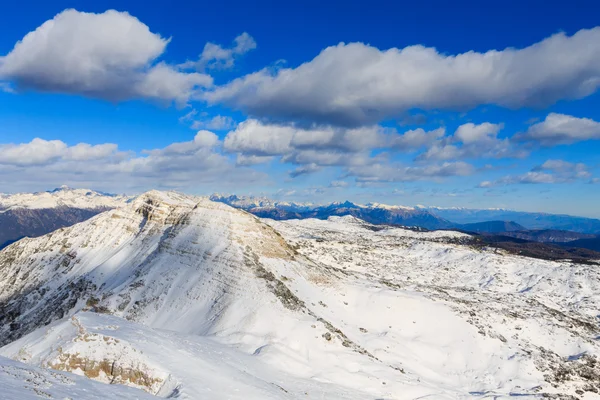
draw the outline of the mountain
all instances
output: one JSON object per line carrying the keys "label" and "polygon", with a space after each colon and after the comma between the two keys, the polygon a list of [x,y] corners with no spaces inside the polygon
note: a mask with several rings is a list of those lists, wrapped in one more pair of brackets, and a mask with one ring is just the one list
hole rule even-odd
{"label": "mountain", "polygon": [[410,226],[428,229],[440,229],[451,228],[454,224],[436,216],[427,211],[410,207],[385,205],[377,203],[372,203],[365,205],[359,205],[348,201],[344,202],[336,202],[324,205],[316,205],[309,203],[300,203],[278,202],[262,198],[216,195],[211,195],[210,200],[221,202],[242,209],[262,218],[268,218],[278,220],[315,218],[320,219],[326,219],[332,216],[344,216],[349,215],[374,224],[384,224]]}
{"label": "mountain", "polygon": [[570,242],[573,246],[577,240],[584,239],[592,239],[596,237],[595,235],[559,230],[548,229],[538,230],[525,230],[514,229],[514,230],[501,232],[503,236],[509,236],[530,241],[533,241],[547,243],[565,243]]}
{"label": "mountain", "polygon": [[[485,396],[504,399],[520,396],[574,398],[579,392],[599,390],[600,369],[597,315],[600,304],[600,272],[598,265],[526,258],[481,245],[475,237],[454,231],[423,232],[391,226],[373,225],[349,215],[324,219],[262,220],[246,212],[203,198],[152,190],[122,207],[101,213],[84,222],[35,238],[22,239],[0,252],[0,354],[25,364],[8,364],[8,368],[30,369],[53,381],[39,390],[62,390],[58,383],[71,372],[105,383],[116,383],[163,397],[186,399],[289,399],[312,398],[341,399],[465,399]],[[11,372],[0,374],[0,386],[14,387],[15,379]],[[53,376],[37,367],[60,370]],[[71,393],[65,396],[80,399],[94,398]],[[354,208],[353,204],[338,204],[332,208]],[[0,373],[7,362],[0,357]],[[72,390],[82,387],[78,377]]]}
{"label": "mountain", "polygon": [[108,194],[86,189],[73,189],[66,186],[62,186],[53,190],[44,192],[8,194],[0,194],[0,210],[4,211],[12,209],[47,209],[64,207],[82,209],[114,208],[122,205],[131,199],[131,197],[119,195]]}
{"label": "mountain", "polygon": [[456,208],[422,207],[418,207],[432,213],[439,217],[453,222],[457,224],[465,224],[476,223],[499,220],[504,221],[512,221],[530,230],[550,229],[555,230],[560,230],[591,234],[600,234],[600,220],[598,219],[579,217],[566,215],[516,211],[501,209],[478,209]]}
{"label": "mountain", "polygon": [[49,192],[27,193],[22,193],[10,195],[0,195],[0,249],[24,237],[33,237],[40,236],[60,228],[68,226],[86,220],[99,213],[125,204],[130,198],[123,196],[108,195],[85,189],[73,189],[62,187]]}
{"label": "mountain", "polygon": [[584,248],[600,252],[600,236],[590,238],[586,238],[574,240],[563,244],[565,246]]}
{"label": "mountain", "polygon": [[477,232],[496,233],[518,231],[522,231],[526,229],[522,226],[512,221],[487,221],[485,222],[474,223],[468,224],[460,225],[460,229],[471,232]]}

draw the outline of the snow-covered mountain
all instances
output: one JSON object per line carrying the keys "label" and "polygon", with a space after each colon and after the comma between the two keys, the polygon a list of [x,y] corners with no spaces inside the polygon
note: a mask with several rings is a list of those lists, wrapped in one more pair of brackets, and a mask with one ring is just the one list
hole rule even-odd
{"label": "snow-covered mountain", "polygon": [[[450,231],[423,232],[373,225],[351,216],[284,221],[266,220],[208,199],[154,191],[140,196],[126,206],[108,211],[78,224],[38,238],[20,240],[0,252],[0,339],[4,345],[0,354],[26,364],[11,364],[0,357],[0,384],[18,385],[8,367],[50,376],[35,367],[61,370],[47,387],[61,390],[59,377],[71,372],[102,382],[124,384],[158,396],[185,399],[445,399],[534,397],[591,399],[600,388],[599,342],[600,266],[530,259],[474,246],[472,236]],[[73,378],[73,389],[81,388],[81,380]]]}
{"label": "snow-covered mountain", "polygon": [[0,194],[0,212],[4,212],[11,209],[46,209],[62,207],[84,209],[115,208],[121,206],[132,199],[130,196],[108,194],[86,189],[73,189],[66,186],[61,187],[50,191],[30,193]]}
{"label": "snow-covered mountain", "polygon": [[103,211],[122,206],[132,199],[130,197],[105,194],[85,189],[71,189],[64,186],[53,191],[32,193],[0,194],[0,249],[13,242],[23,237],[34,237],[42,235],[63,227],[69,226],[87,219]]}
{"label": "snow-covered mountain", "polygon": [[315,218],[320,219],[326,219],[332,216],[343,216],[350,215],[375,224],[387,224],[409,226],[431,229],[445,229],[453,227],[452,223],[436,216],[425,210],[409,207],[383,204],[379,203],[370,203],[365,205],[357,204],[348,201],[342,202],[335,202],[323,205],[318,205],[310,203],[295,203],[274,201],[264,197],[228,196],[215,194],[210,197],[211,200],[225,203],[236,208],[242,209],[262,218],[268,218],[278,220]]}

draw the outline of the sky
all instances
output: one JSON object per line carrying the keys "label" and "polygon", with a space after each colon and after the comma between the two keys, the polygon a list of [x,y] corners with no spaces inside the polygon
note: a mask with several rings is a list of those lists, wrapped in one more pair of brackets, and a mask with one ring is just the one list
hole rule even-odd
{"label": "sky", "polygon": [[131,194],[151,189],[176,190],[194,194],[229,193],[267,196],[281,200],[318,202],[343,201],[477,208],[505,208],[600,217],[600,6],[591,1],[418,2],[362,1],[244,2],[40,1],[23,0],[4,5],[0,18],[0,192],[42,191],[62,185]]}

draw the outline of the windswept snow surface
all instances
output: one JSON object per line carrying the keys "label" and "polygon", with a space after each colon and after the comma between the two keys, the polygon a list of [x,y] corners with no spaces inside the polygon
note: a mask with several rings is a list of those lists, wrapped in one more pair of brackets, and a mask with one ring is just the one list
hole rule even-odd
{"label": "windswept snow surface", "polygon": [[352,217],[279,221],[261,220],[247,213],[206,199],[153,191],[139,197],[126,207],[106,212],[84,222],[36,239],[25,239],[0,251],[0,338],[6,346],[0,349],[0,354],[33,365],[77,373],[102,382],[128,385],[158,396],[186,399],[429,399],[510,398],[516,396],[593,399],[600,386],[598,310],[600,294],[599,266],[535,260],[476,247],[468,235],[447,231],[422,232],[371,225]]}

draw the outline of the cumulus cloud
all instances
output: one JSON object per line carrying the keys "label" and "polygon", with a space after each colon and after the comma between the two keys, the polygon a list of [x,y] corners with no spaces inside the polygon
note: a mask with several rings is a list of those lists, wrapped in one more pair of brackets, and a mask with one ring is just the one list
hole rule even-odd
{"label": "cumulus cloud", "polygon": [[241,153],[246,155],[265,156],[283,155],[291,151],[291,141],[295,131],[292,127],[275,125],[264,125],[256,120],[246,120],[238,125],[234,131],[228,133],[224,141],[224,149],[230,152]]}
{"label": "cumulus cloud", "polygon": [[454,134],[456,140],[466,145],[485,142],[495,139],[499,131],[503,128],[503,124],[494,124],[487,122],[481,124],[467,123],[459,126]]}
{"label": "cumulus cloud", "polygon": [[208,69],[225,69],[233,67],[236,58],[256,48],[256,41],[247,33],[245,32],[235,38],[232,47],[228,48],[222,47],[221,45],[209,42],[205,46],[202,53],[197,61],[189,61],[180,65],[183,68],[192,68],[201,71]]}
{"label": "cumulus cloud", "polygon": [[[368,126],[352,128],[329,126],[319,126],[312,128],[267,123],[252,119],[243,122],[234,130],[229,132],[224,141],[224,149],[228,152],[237,154],[239,165],[248,165],[271,161],[277,157],[281,162],[296,165],[296,169],[289,172],[292,178],[321,171],[325,167],[341,167],[350,176],[355,176],[362,181],[407,181],[423,179],[440,179],[445,177],[471,175],[474,171],[474,167],[460,160],[467,158],[515,156],[516,152],[507,139],[498,139],[496,135],[503,126],[499,124],[484,123],[477,125],[471,123],[460,126],[453,136],[445,136],[445,128],[426,131],[420,128],[399,134],[396,130],[377,126]],[[394,151],[410,152],[427,149],[416,158],[422,162],[417,166],[407,166],[394,163]],[[425,162],[435,162],[429,166]]]}
{"label": "cumulus cloud", "polygon": [[591,177],[588,167],[582,163],[573,163],[562,160],[548,160],[542,164],[535,167],[530,171],[520,175],[512,175],[506,176],[495,181],[483,181],[477,186],[480,188],[490,188],[498,186],[517,184],[547,184],[568,183],[583,179],[586,179]]}
{"label": "cumulus cloud", "polygon": [[59,159],[66,160],[87,161],[106,157],[117,154],[117,144],[107,144],[93,145],[82,143],[73,146],[69,146],[65,143],[59,140],[47,140],[36,138],[29,143],[13,144],[0,144],[0,165],[19,166],[26,166],[45,165]]}
{"label": "cumulus cloud", "polygon": [[418,161],[429,160],[450,160],[476,158],[521,158],[527,156],[528,152],[515,146],[509,139],[501,139],[497,137],[498,134],[503,127],[503,124],[496,124],[485,122],[480,124],[468,123],[462,125],[457,128],[453,135],[445,137],[441,137],[440,140],[435,140],[428,149],[417,157]]}
{"label": "cumulus cloud", "polygon": [[405,166],[400,164],[386,163],[378,163],[349,168],[348,176],[354,176],[358,182],[400,182],[424,180],[431,180],[436,181],[445,178],[457,176],[466,176],[471,175],[476,171],[472,165],[462,161],[455,162],[445,162],[441,164],[422,166]]}
{"label": "cumulus cloud", "polygon": [[516,140],[536,142],[543,146],[553,146],[563,144],[570,144],[581,141],[592,140],[600,140],[600,123],[588,118],[579,118],[563,114],[553,113],[549,113],[544,121],[536,123],[530,126],[527,131],[523,134],[515,136]]}
{"label": "cumulus cloud", "polygon": [[262,156],[250,155],[246,155],[242,153],[238,153],[236,157],[236,165],[241,166],[248,166],[261,164],[266,163],[271,161],[275,157],[269,156]]}
{"label": "cumulus cloud", "polygon": [[441,139],[446,134],[445,128],[440,128],[430,131],[426,131],[420,128],[414,130],[410,130],[396,137],[391,140],[390,147],[401,150],[411,151],[429,147],[439,139]]}
{"label": "cumulus cloud", "polygon": [[532,171],[536,172],[545,171],[549,171],[566,180],[571,180],[583,178],[589,178],[591,175],[586,165],[582,163],[573,163],[561,160],[552,159],[545,161],[542,165],[535,167]]}
{"label": "cumulus cloud", "polygon": [[164,52],[170,40],[150,31],[146,25],[127,13],[110,10],[100,14],[80,12],[69,8],[25,36],[6,56],[0,57],[0,80],[12,82],[18,91],[30,89],[51,92],[76,94],[115,101],[140,98],[182,103],[187,102],[195,91],[212,85],[212,78],[206,74],[181,72],[172,66],[156,61]]}
{"label": "cumulus cloud", "polygon": [[214,133],[207,131],[199,131],[191,141],[174,143],[162,148],[145,151],[139,155],[129,151],[119,151],[115,144],[92,145],[85,143],[69,146],[59,140],[35,139],[28,143],[0,145],[0,183],[3,188],[21,190],[33,190],[52,185],[66,183],[76,186],[90,186],[103,190],[145,190],[151,188],[166,188],[189,189],[204,183],[210,183],[214,187],[227,187],[233,185],[237,188],[254,184],[259,181],[265,181],[265,174],[242,167],[237,167],[229,157],[219,152],[220,142]]}
{"label": "cumulus cloud", "polygon": [[213,132],[202,130],[197,132],[197,133],[192,141],[184,142],[175,142],[162,149],[150,150],[143,151],[145,153],[157,156],[162,155],[180,155],[193,153],[201,149],[207,148],[210,149],[216,146],[219,142],[218,137]]}
{"label": "cumulus cloud", "polygon": [[326,150],[343,153],[350,152],[359,152],[383,146],[385,145],[385,138],[384,129],[376,126],[372,127],[364,127],[353,129],[341,129],[329,127],[310,129],[301,128],[289,125],[266,124],[254,119],[249,119],[239,124],[235,130],[228,133],[224,142],[224,146],[227,151],[249,155],[264,156],[277,156],[288,155],[295,151]]}
{"label": "cumulus cloud", "polygon": [[510,48],[482,53],[472,51],[455,55],[447,55],[420,45],[383,50],[361,43],[340,44],[325,49],[312,60],[294,68],[266,69],[244,76],[204,94],[204,98],[211,103],[225,103],[259,117],[281,119],[314,121],[348,126],[369,125],[390,117],[399,117],[408,110],[415,109],[429,110],[436,109],[465,110],[484,104],[492,104],[512,108],[550,105],[561,99],[578,99],[594,93],[600,84],[600,27],[588,30],[582,30],[571,36],[559,33],[523,49]]}
{"label": "cumulus cloud", "polygon": [[66,147],[63,157],[65,160],[84,161],[96,160],[108,157],[117,154],[118,146],[115,144],[109,143],[96,145],[92,145],[85,143],[80,143],[70,147]]}

